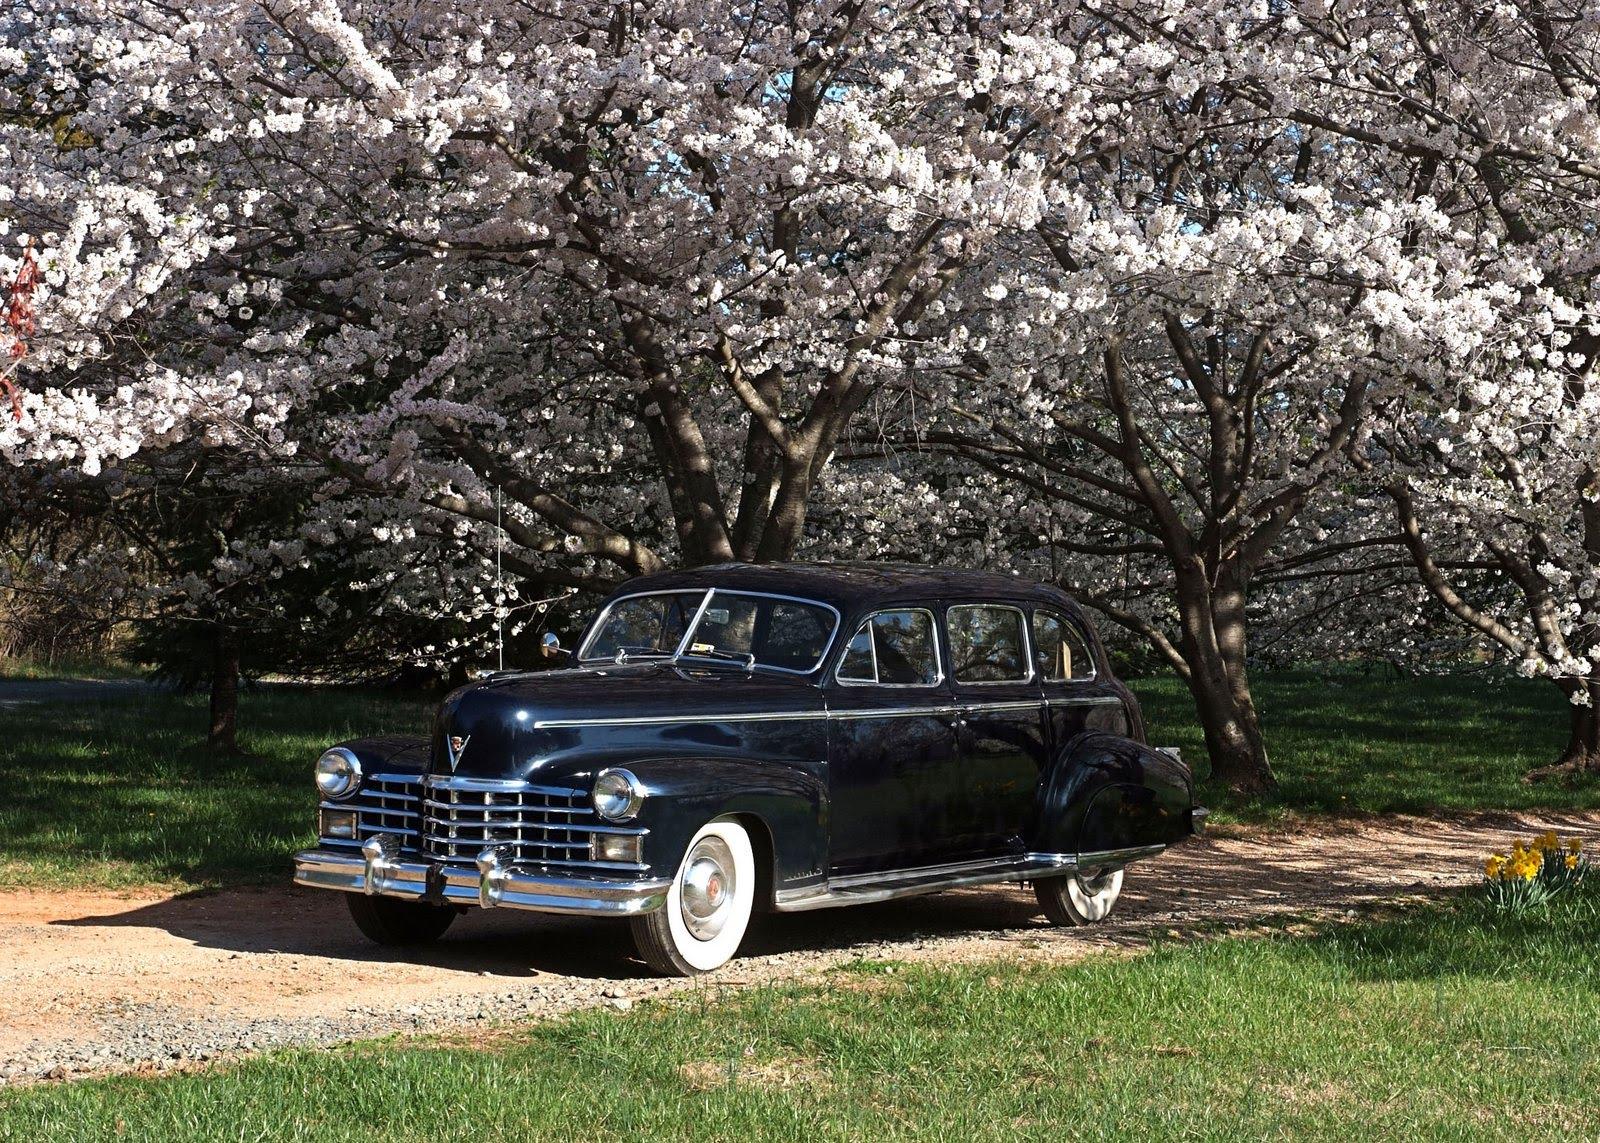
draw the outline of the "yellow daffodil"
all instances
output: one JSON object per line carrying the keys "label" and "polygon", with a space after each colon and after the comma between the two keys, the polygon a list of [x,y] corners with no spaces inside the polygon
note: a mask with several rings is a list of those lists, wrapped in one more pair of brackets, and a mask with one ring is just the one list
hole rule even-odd
{"label": "yellow daffodil", "polygon": [[1536,848],[1542,852],[1547,851],[1553,851],[1559,848],[1559,841],[1556,834],[1553,830],[1548,830],[1537,839]]}
{"label": "yellow daffodil", "polygon": [[1582,841],[1577,837],[1572,837],[1568,843],[1568,848],[1571,854],[1576,855],[1581,854],[1582,850]]}
{"label": "yellow daffodil", "polygon": [[1565,859],[1565,867],[1570,870],[1576,868],[1579,862],[1579,858],[1577,854],[1568,854]]}
{"label": "yellow daffodil", "polygon": [[1488,859],[1485,866],[1485,876],[1491,880],[1499,878],[1505,866],[1506,862],[1503,856],[1495,854]]}

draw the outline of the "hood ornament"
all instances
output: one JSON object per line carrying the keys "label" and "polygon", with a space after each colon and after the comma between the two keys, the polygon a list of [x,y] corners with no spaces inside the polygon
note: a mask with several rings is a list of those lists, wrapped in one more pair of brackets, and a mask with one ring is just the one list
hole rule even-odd
{"label": "hood ornament", "polygon": [[446,736],[447,755],[450,768],[452,774],[456,772],[462,755],[470,741],[470,736]]}

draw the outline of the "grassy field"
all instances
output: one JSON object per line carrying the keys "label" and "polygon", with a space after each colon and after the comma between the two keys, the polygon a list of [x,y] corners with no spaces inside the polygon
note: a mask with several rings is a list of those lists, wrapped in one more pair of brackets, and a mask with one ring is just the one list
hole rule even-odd
{"label": "grassy field", "polygon": [[[432,701],[339,690],[274,687],[244,695],[241,716],[243,758],[215,757],[202,748],[206,698],[147,691],[110,701],[0,704],[0,780],[9,795],[0,802],[0,884],[112,886],[154,882],[195,887],[286,878],[290,853],[311,839],[310,765],[323,747],[342,738],[381,731],[422,732]],[[1278,800],[1237,804],[1210,788],[1202,794],[1220,821],[1266,822],[1303,814],[1600,806],[1600,784],[1528,786],[1519,779],[1528,768],[1553,760],[1562,738],[1562,700],[1547,683],[1472,677],[1403,679],[1344,671],[1263,673],[1256,686],[1283,793]],[[1185,690],[1175,679],[1137,681],[1154,742],[1179,746],[1204,771],[1204,749]]]}
{"label": "grassy field", "polygon": [[241,756],[216,755],[204,748],[207,698],[149,691],[103,701],[0,704],[0,782],[8,795],[0,801],[0,884],[110,886],[156,883],[204,886],[285,878],[292,852],[312,841],[315,800],[310,778],[313,761],[326,745],[351,736],[382,731],[424,732],[431,712],[430,703],[362,693],[276,687],[242,697]]}
{"label": "grassy field", "polygon": [[51,658],[0,656],[0,679],[51,680],[86,680],[131,679],[141,677],[141,670],[136,666],[106,657],[63,656]]}
{"label": "grassy field", "polygon": [[104,1139],[467,1140],[520,1138],[990,1139],[1029,1138],[1547,1138],[1592,1136],[1600,1109],[1600,894],[1588,891],[1521,919],[1491,913],[1474,897],[1383,920],[1345,922],[1323,933],[1166,944],[1134,958],[1103,954],[1073,966],[1049,968],[1000,964],[942,968],[859,962],[821,984],[720,993],[710,988],[619,1014],[605,1009],[464,1038],[360,1044],[336,1050],[286,1052],[225,1068],[172,1078],[93,1081],[0,1094],[0,1139]]}
{"label": "grassy field", "polygon": [[[1527,770],[1554,762],[1566,738],[1566,712],[1563,698],[1550,683],[1486,674],[1396,677],[1390,672],[1341,667],[1325,671],[1303,670],[1259,672],[1252,682],[1281,791],[1275,800],[1240,804],[1214,789],[1206,790],[1207,803],[1219,810],[1212,821],[1269,821],[1299,814],[1414,812],[1484,809],[1585,808],[1600,806],[1600,783],[1530,785],[1521,780]],[[1187,690],[1175,676],[1134,681],[1155,744],[1180,746],[1200,775],[1206,775],[1204,743]]]}

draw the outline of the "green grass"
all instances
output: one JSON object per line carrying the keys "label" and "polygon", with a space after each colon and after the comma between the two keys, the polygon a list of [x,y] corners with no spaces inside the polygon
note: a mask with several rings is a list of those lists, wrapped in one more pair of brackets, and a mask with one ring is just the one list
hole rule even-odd
{"label": "green grass", "polygon": [[0,656],[0,680],[96,680],[141,678],[144,672],[139,666],[116,658],[65,655],[44,659],[29,656],[19,657]]}
{"label": "green grass", "polygon": [[328,743],[359,734],[425,730],[432,704],[356,692],[275,687],[242,696],[240,756],[217,755],[204,748],[207,696],[146,692],[95,702],[22,703],[0,707],[0,788],[0,884],[51,886],[123,886],[157,883],[199,887],[287,878],[292,852],[314,839],[311,764]]}
{"label": "green grass", "polygon": [[[1398,678],[1386,671],[1338,667],[1328,670],[1259,671],[1251,680],[1281,791],[1276,799],[1241,802],[1208,785],[1202,797],[1217,812],[1212,821],[1270,822],[1294,815],[1456,811],[1486,809],[1589,808],[1600,806],[1600,782],[1528,784],[1521,779],[1531,769],[1555,762],[1566,737],[1566,712],[1563,698],[1550,683],[1478,673]],[[1134,680],[1154,744],[1178,746],[1202,776],[1206,771],[1204,743],[1188,691],[1175,676]]]}
{"label": "green grass", "polygon": [[1515,919],[1460,900],[1387,919],[1340,924],[1321,934],[1165,944],[1134,958],[1103,954],[1071,967],[853,965],[822,985],[768,987],[729,994],[706,989],[621,1014],[601,1010],[470,1039],[376,1042],[327,1051],[287,1051],[218,1070],[161,1079],[109,1079],[0,1094],[0,1139],[271,1139],[275,1140],[692,1139],[1312,1138],[1552,1138],[1590,1135],[1600,1114],[1600,894],[1590,892],[1562,898],[1547,911]]}

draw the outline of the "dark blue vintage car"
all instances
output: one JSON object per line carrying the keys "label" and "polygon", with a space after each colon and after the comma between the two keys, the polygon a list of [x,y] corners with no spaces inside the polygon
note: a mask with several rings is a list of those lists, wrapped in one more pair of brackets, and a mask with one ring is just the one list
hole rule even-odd
{"label": "dark blue vintage car", "polygon": [[1116,902],[1128,862],[1153,855],[1200,827],[1190,773],[1173,754],[1147,747],[1137,700],[1112,674],[1099,639],[1072,598],[1049,587],[989,573],[871,564],[727,565],[647,576],[624,584],[603,604],[565,669],[499,675],[452,692],[440,707],[432,739],[366,738],[334,746],[317,761],[321,844],[295,858],[298,884],[346,891],[354,920],[369,937],[390,945],[433,940],[467,905],[630,918],[641,957],[658,972],[684,975],[714,969],[736,954],[753,910],[803,911],[988,883],[1031,882],[1047,918],[1061,925],[1104,919]]}

